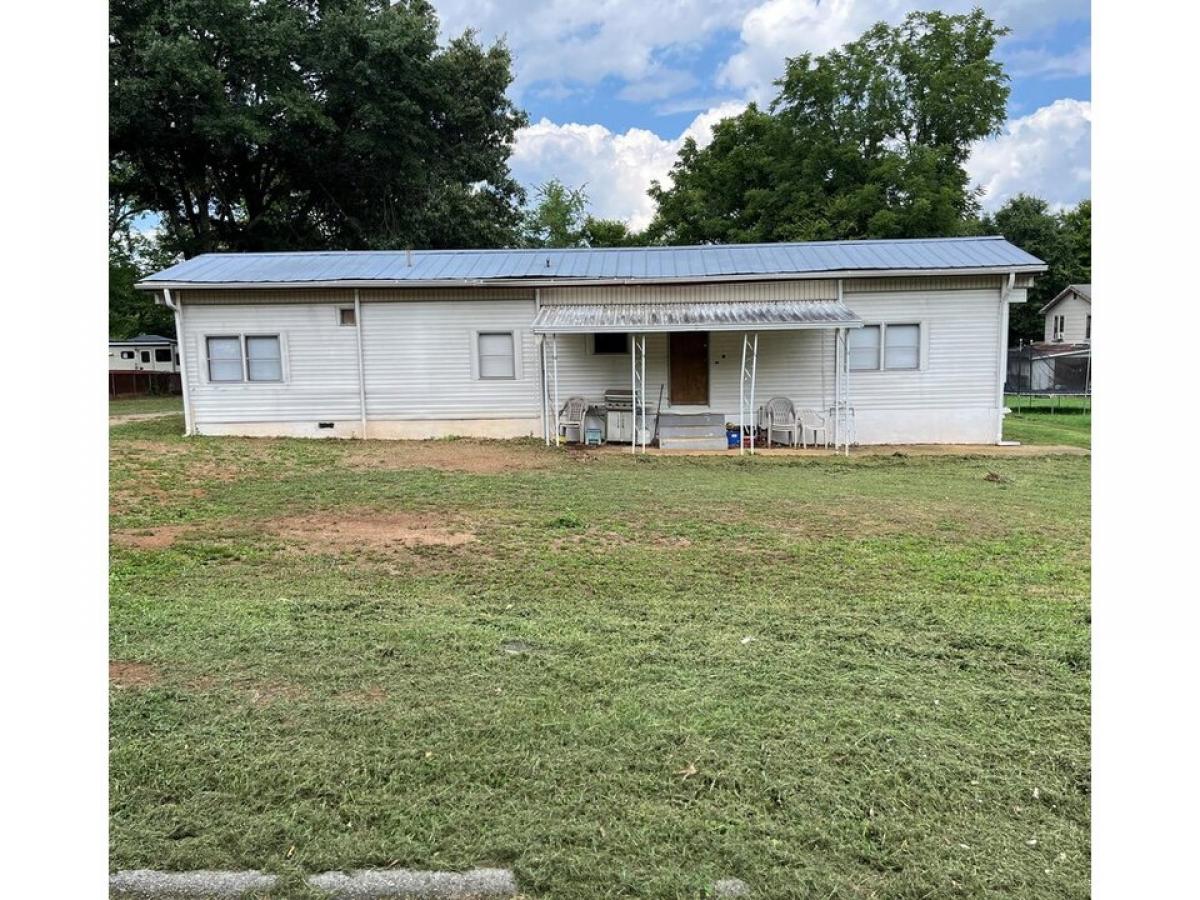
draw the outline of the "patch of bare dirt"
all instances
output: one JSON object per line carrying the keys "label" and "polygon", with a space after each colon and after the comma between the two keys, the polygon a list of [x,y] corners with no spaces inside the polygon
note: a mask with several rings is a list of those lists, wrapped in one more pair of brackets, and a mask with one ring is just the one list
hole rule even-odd
{"label": "patch of bare dirt", "polygon": [[109,660],[109,678],[111,686],[117,688],[141,688],[150,687],[161,681],[158,671],[147,664],[129,661]]}
{"label": "patch of bare dirt", "polygon": [[307,692],[302,686],[285,682],[269,682],[254,685],[246,689],[246,694],[252,705],[257,707],[266,706],[279,701],[292,701],[302,699],[307,696]]}
{"label": "patch of bare dirt", "polygon": [[359,469],[401,469],[424,468],[480,474],[501,474],[509,472],[543,469],[554,465],[556,461],[553,451],[527,444],[502,441],[448,440],[402,441],[373,441],[350,450],[346,456],[346,466]]}
{"label": "patch of bare dirt", "polygon": [[347,512],[342,514],[317,514],[273,520],[266,525],[276,535],[310,550],[383,550],[419,547],[457,547],[474,542],[476,538],[474,533],[435,514],[392,513],[384,514]]}
{"label": "patch of bare dirt", "polygon": [[188,530],[183,526],[161,526],[151,529],[143,529],[113,532],[110,539],[114,545],[133,549],[164,549],[173,545],[179,536]]}
{"label": "patch of bare dirt", "polygon": [[388,698],[388,694],[382,687],[375,685],[359,690],[344,692],[336,696],[338,700],[353,704],[375,704],[385,702]]}

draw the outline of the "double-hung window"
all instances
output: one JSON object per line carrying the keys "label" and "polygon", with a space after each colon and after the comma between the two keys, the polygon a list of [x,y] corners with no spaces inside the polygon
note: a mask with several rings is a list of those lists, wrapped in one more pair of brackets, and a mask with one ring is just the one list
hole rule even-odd
{"label": "double-hung window", "polygon": [[512,332],[484,332],[478,334],[478,378],[483,379],[512,379],[516,378],[514,347],[514,336]]}
{"label": "double-hung window", "polygon": [[283,378],[280,339],[278,335],[230,335],[206,337],[206,342],[209,382],[216,383],[265,382],[281,382]]}
{"label": "double-hung window", "polygon": [[889,324],[885,327],[884,340],[884,368],[891,370],[914,370],[920,368],[920,327],[916,324]]}
{"label": "double-hung window", "polygon": [[867,325],[849,331],[849,367],[851,371],[904,370],[918,370],[921,364],[921,326],[914,323],[896,323]]}
{"label": "double-hung window", "polygon": [[867,325],[849,331],[849,368],[853,371],[863,371],[878,370],[880,366],[880,355],[882,328],[880,325]]}

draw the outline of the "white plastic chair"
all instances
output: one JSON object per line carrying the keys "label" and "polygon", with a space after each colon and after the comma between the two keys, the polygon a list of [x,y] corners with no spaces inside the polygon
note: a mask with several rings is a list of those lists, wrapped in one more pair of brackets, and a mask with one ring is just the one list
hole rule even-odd
{"label": "white plastic chair", "polygon": [[559,416],[558,429],[559,435],[565,439],[567,438],[568,430],[572,428],[576,429],[578,436],[577,442],[582,443],[584,439],[584,420],[588,407],[588,401],[581,397],[571,397],[566,402]]}
{"label": "white plastic chair", "polygon": [[826,449],[829,445],[828,417],[815,409],[803,408],[798,411],[798,419],[802,446],[807,448],[806,432],[811,431],[814,445],[818,443],[818,432],[822,435],[821,443]]}
{"label": "white plastic chair", "polygon": [[794,447],[799,441],[799,426],[796,410],[791,400],[785,397],[774,397],[764,405],[767,448],[771,446],[773,433],[778,433],[786,435],[790,444]]}

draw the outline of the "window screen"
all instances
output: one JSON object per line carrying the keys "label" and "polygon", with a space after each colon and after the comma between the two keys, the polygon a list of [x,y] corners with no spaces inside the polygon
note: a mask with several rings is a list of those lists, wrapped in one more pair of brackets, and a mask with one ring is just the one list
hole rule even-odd
{"label": "window screen", "polygon": [[279,336],[246,336],[247,372],[250,381],[282,381],[282,371]]}
{"label": "window screen", "polygon": [[233,382],[242,381],[243,375],[241,352],[241,341],[239,337],[207,337],[209,380],[213,382]]}
{"label": "window screen", "polygon": [[919,369],[920,353],[920,327],[915,324],[889,324],[886,329],[885,342],[885,369]]}
{"label": "window screen", "polygon": [[478,337],[479,365],[479,377],[485,379],[515,378],[513,335],[510,331],[505,333],[481,333]]}
{"label": "window screen", "polygon": [[593,337],[593,352],[598,355],[613,354],[625,354],[629,352],[628,343],[628,335],[624,333],[595,333]]}
{"label": "window screen", "polygon": [[868,370],[877,370],[880,366],[880,325],[870,325],[849,331],[849,365],[851,370],[861,371]]}
{"label": "window screen", "polygon": [[341,308],[338,310],[339,316],[339,324],[343,326],[354,326],[356,322],[355,308]]}
{"label": "window screen", "polygon": [[155,362],[171,362],[172,358],[172,354],[170,348],[161,348],[155,350]]}

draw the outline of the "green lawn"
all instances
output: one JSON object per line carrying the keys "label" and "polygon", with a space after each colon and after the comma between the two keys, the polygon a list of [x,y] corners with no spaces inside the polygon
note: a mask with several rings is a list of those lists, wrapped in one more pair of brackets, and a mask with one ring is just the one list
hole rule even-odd
{"label": "green lawn", "polygon": [[146,396],[117,399],[109,399],[109,416],[115,416],[149,413],[182,413],[183,408],[181,395],[169,396]]}
{"label": "green lawn", "polygon": [[1089,895],[1089,460],[1086,456],[968,457],[679,458],[577,453],[518,444],[181,439],[176,417],[112,428],[111,709],[111,867],[258,868],[283,875],[281,896],[300,896],[303,875],[339,867],[512,867],[529,897],[702,897],[713,879],[736,875],[763,897],[1085,897]]}
{"label": "green lawn", "polygon": [[1004,433],[1006,439],[1019,441],[1026,444],[1063,445],[1091,448],[1091,420],[1090,403],[1086,403],[1084,398],[1071,397],[1055,398],[1018,398],[1010,396],[1006,398],[1006,405],[1013,411],[1005,418]]}

